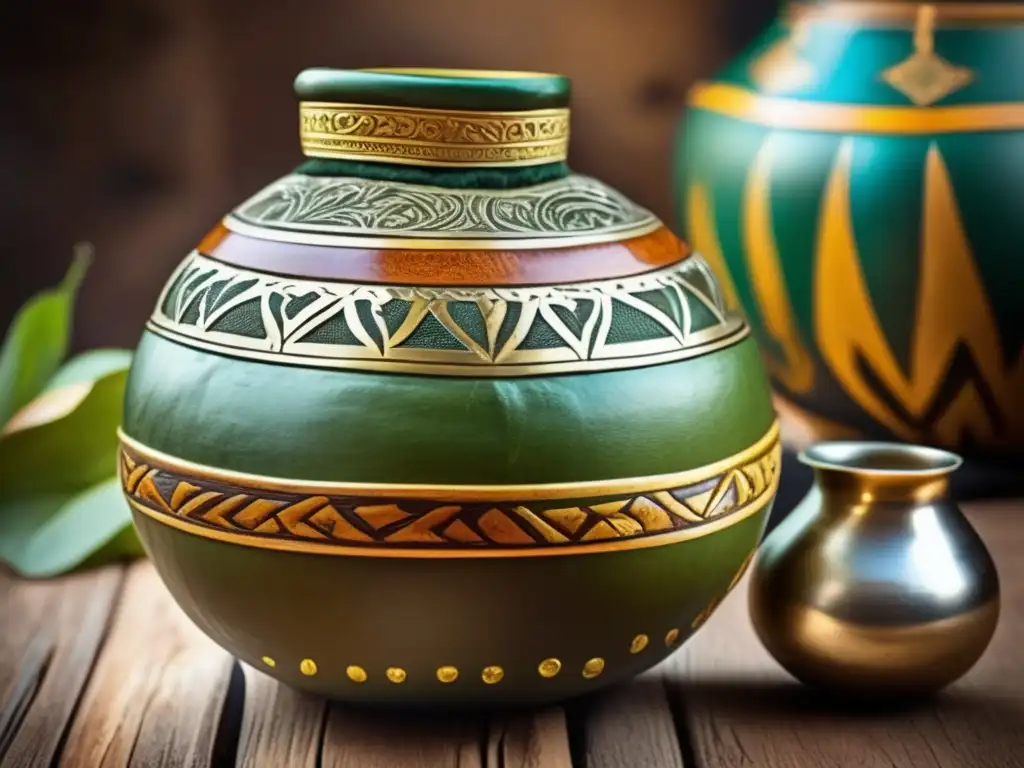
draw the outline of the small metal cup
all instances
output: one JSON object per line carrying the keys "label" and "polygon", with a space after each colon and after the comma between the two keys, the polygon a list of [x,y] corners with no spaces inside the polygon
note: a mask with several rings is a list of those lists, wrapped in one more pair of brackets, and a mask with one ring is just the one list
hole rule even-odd
{"label": "small metal cup", "polygon": [[825,442],[801,452],[799,460],[815,469],[815,486],[789,517],[765,540],[754,567],[750,587],[750,613],[758,636],[777,661],[802,682],[856,696],[915,696],[935,691],[958,679],[974,665],[991,641],[999,616],[999,588],[996,570],[988,551],[957,505],[947,498],[948,476],[962,464],[959,456],[937,449],[891,443],[861,442]]}

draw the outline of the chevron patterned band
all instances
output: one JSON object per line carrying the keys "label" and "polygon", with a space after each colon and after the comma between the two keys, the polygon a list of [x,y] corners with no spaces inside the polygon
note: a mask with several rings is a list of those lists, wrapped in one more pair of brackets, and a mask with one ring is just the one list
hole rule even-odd
{"label": "chevron patterned band", "polygon": [[196,535],[255,547],[335,554],[411,557],[422,556],[463,557],[558,554],[656,546],[697,537],[728,526],[766,508],[777,490],[780,455],[779,432],[777,423],[757,443],[742,452],[708,466],[675,474],[607,481],[536,486],[422,486],[339,483],[322,484],[249,476],[195,465],[155,452],[122,435],[121,474],[124,492],[135,509],[159,521]]}

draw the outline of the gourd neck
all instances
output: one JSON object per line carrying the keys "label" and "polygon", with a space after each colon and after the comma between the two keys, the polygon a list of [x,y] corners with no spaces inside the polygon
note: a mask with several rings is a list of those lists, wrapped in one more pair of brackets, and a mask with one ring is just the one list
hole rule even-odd
{"label": "gourd neck", "polygon": [[563,178],[569,174],[569,167],[563,162],[520,168],[483,168],[471,169],[449,168],[434,168],[323,158],[309,158],[295,169],[295,173],[316,176],[338,177],[343,176],[457,189],[510,189],[534,185]]}
{"label": "gourd neck", "polygon": [[565,77],[540,73],[463,70],[394,69],[353,70],[311,69],[301,73],[294,84],[300,111],[300,142],[308,160],[296,170],[315,176],[348,176],[445,187],[505,189],[536,184],[566,177],[569,131],[569,82]]}

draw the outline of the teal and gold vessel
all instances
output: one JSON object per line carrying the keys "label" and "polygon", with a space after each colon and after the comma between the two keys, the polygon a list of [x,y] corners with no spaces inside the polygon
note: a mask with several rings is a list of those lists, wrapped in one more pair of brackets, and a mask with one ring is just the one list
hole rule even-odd
{"label": "teal and gold vessel", "polygon": [[780,19],[743,55],[712,81],[695,86],[678,144],[677,178],[682,227],[721,279],[728,306],[743,305],[767,362],[782,414],[809,439],[871,436],[954,448],[969,459],[1017,460],[1024,455],[1024,324],[1019,298],[1024,272],[1024,92],[1024,2],[870,2],[838,1],[788,3]]}
{"label": "teal and gold vessel", "polygon": [[174,597],[204,632],[244,661],[289,684],[345,700],[394,704],[536,703],[584,693],[639,672],[664,658],[697,629],[743,572],[760,539],[778,483],[779,436],[766,379],[743,316],[729,307],[707,264],[644,209],[602,183],[567,170],[569,83],[555,75],[437,70],[308,70],[296,80],[305,163],[233,210],[183,261],[160,296],[139,346],[128,382],[120,471],[142,541]]}

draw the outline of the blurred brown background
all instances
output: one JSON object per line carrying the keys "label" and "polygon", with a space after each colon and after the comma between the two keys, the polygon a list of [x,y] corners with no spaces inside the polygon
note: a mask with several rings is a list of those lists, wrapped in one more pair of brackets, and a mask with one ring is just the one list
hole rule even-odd
{"label": "blurred brown background", "polygon": [[93,242],[97,253],[79,301],[74,347],[133,346],[167,274],[224,211],[300,162],[292,78],[304,67],[428,66],[524,69],[563,72],[574,79],[572,163],[575,170],[603,178],[675,225],[669,167],[672,138],[690,83],[713,72],[751,39],[775,11],[772,0],[315,0],[288,3],[267,0],[0,0],[0,224],[3,234],[0,328],[5,328],[19,305],[34,291],[60,280],[77,241]]}

